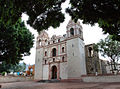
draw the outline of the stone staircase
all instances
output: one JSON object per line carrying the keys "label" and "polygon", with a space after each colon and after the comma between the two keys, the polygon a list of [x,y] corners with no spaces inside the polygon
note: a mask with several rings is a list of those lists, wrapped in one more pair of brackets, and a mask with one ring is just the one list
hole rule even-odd
{"label": "stone staircase", "polygon": [[50,79],[52,80],[40,80],[36,82],[45,83],[57,83],[58,82],[63,83],[61,82],[65,83],[64,82],[77,83],[83,82],[82,79],[64,79],[60,80],[54,79]]}
{"label": "stone staircase", "polygon": [[63,79],[65,80],[60,80],[60,82],[65,82],[78,83],[83,82],[82,79]]}
{"label": "stone staircase", "polygon": [[54,83],[59,82],[61,81],[56,79],[53,79],[49,80],[41,80],[36,82],[47,83]]}

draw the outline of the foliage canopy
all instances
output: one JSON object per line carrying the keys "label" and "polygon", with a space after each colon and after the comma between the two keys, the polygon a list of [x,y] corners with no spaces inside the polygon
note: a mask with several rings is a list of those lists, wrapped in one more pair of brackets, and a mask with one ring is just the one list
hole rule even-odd
{"label": "foliage canopy", "polygon": [[44,29],[46,29],[50,27],[50,26],[54,27],[54,28],[59,26],[62,21],[63,23],[64,19],[64,15],[61,11],[61,4],[66,0],[1,0],[0,3],[0,18],[3,22],[4,20],[4,24],[8,23],[15,24],[17,20],[21,17],[22,13],[26,13],[29,16],[28,23],[31,26],[35,29],[37,29],[38,32]]}
{"label": "foliage canopy", "polygon": [[21,58],[26,55],[29,55],[30,53],[29,51],[31,50],[29,49],[33,47],[33,39],[34,37],[29,30],[25,27],[24,22],[21,22],[20,18],[15,25],[7,26],[7,27],[2,23],[4,22],[0,22],[0,28],[3,28],[1,29],[0,30],[0,61],[5,61],[7,63],[13,64],[20,63],[18,62],[23,59]]}
{"label": "foliage canopy", "polygon": [[108,57],[110,61],[112,64],[113,66],[114,64],[114,68],[112,69],[116,70],[116,67],[120,59],[120,42],[116,41],[113,41],[111,38],[111,36],[108,36],[108,37],[103,40],[102,40],[97,44],[99,52],[100,51],[102,55],[102,56],[107,57]]}
{"label": "foliage canopy", "polygon": [[9,73],[10,72],[25,72],[26,66],[27,65],[23,62],[24,63],[20,63],[15,65],[7,63],[4,61],[0,66],[0,73],[5,72]]}
{"label": "foliage canopy", "polygon": [[[65,18],[64,19],[64,14],[61,12],[62,8],[61,9],[61,4],[65,2],[65,0],[1,0],[0,3],[0,18],[6,25],[6,23],[15,24],[17,20],[21,17],[22,13],[26,13],[29,17],[28,24],[38,31],[39,32],[44,29],[48,29],[50,26],[54,27],[54,28],[59,26],[61,22],[63,22]],[[88,24],[95,25],[93,24],[98,23],[101,28],[103,29],[104,33],[110,33],[108,34],[113,35],[112,38],[116,40],[120,41],[120,0],[70,0],[70,2],[71,6],[66,9],[68,10],[66,10],[75,21],[76,21],[79,19],[83,20],[83,23]]]}
{"label": "foliage canopy", "polygon": [[98,23],[101,28],[103,29],[104,33],[108,33],[113,36],[112,38],[117,40],[120,41],[120,0],[70,0],[71,7],[69,7],[65,10],[70,14],[71,17],[72,15],[72,20],[73,18],[76,22],[79,19],[83,20],[83,23],[88,24],[95,25],[93,24]]}

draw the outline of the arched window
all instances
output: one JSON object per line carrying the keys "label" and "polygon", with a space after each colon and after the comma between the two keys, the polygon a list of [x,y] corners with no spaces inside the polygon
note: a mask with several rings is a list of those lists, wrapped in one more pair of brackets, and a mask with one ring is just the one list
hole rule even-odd
{"label": "arched window", "polygon": [[91,57],[92,57],[93,53],[93,51],[91,47],[89,47],[88,50],[88,56]]}
{"label": "arched window", "polygon": [[45,56],[47,56],[47,51],[45,51]]}
{"label": "arched window", "polygon": [[53,58],[53,62],[55,62],[55,58]]}
{"label": "arched window", "polygon": [[47,42],[47,39],[44,41]]}
{"label": "arched window", "polygon": [[62,58],[62,62],[64,62],[64,55]]}
{"label": "arched window", "polygon": [[39,39],[39,42],[41,42],[41,39]]}
{"label": "arched window", "polygon": [[53,48],[52,52],[52,56],[56,56],[56,48]]}
{"label": "arched window", "polygon": [[74,35],[74,29],[72,27],[70,30],[70,34],[73,35]]}
{"label": "arched window", "polygon": [[41,47],[41,39],[39,39],[39,44]]}
{"label": "arched window", "polygon": [[45,65],[47,62],[47,60],[45,60]]}
{"label": "arched window", "polygon": [[52,42],[55,43],[55,41]]}
{"label": "arched window", "polygon": [[58,39],[58,42],[60,42],[60,39]]}
{"label": "arched window", "polygon": [[50,42],[47,43],[50,44]]}
{"label": "arched window", "polygon": [[64,47],[62,47],[62,53],[64,53]]}

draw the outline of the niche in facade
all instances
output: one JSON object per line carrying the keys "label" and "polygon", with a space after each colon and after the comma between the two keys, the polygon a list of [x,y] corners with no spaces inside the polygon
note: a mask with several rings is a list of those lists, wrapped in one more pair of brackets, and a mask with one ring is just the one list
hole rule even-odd
{"label": "niche in facade", "polygon": [[45,64],[47,64],[47,60],[45,60]]}
{"label": "niche in facade", "polygon": [[55,62],[55,58],[53,58],[53,62]]}
{"label": "niche in facade", "polygon": [[39,44],[41,47],[41,39],[39,39]]}
{"label": "niche in facade", "polygon": [[47,42],[47,39],[44,41]]}
{"label": "niche in facade", "polygon": [[74,35],[74,29],[72,27],[70,30],[70,34],[73,35]]}
{"label": "niche in facade", "polygon": [[62,58],[62,62],[64,62],[64,55]]}
{"label": "niche in facade", "polygon": [[64,47],[62,47],[62,53],[64,53]]}
{"label": "niche in facade", "polygon": [[58,39],[58,42],[60,42],[60,39]]}
{"label": "niche in facade", "polygon": [[56,56],[56,48],[53,48],[52,51],[52,56]]}
{"label": "niche in facade", "polygon": [[47,51],[45,51],[45,56],[47,56]]}
{"label": "niche in facade", "polygon": [[92,47],[89,47],[88,50],[88,56],[91,57],[93,56],[93,51]]}

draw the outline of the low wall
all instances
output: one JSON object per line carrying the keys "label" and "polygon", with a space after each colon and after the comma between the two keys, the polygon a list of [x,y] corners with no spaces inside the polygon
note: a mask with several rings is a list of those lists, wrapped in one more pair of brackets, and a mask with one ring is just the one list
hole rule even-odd
{"label": "low wall", "polygon": [[103,76],[83,76],[82,78],[83,82],[120,82],[120,75],[107,75]]}
{"label": "low wall", "polygon": [[17,77],[9,76],[0,76],[0,83],[15,82],[26,81],[34,80],[33,79],[33,77],[19,77],[15,76]]}

